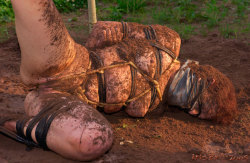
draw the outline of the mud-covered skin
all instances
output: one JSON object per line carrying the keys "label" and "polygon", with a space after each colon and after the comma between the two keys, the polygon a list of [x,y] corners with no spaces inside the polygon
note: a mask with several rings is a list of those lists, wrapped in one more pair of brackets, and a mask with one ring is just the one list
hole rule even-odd
{"label": "mud-covered skin", "polygon": [[[85,46],[91,50],[98,49],[96,54],[100,55],[105,65],[110,65],[117,61],[133,61],[144,73],[153,78],[154,78],[156,66],[156,59],[155,57],[156,49],[150,45],[150,41],[146,40],[144,30],[147,26],[134,23],[128,23],[129,30],[127,38],[123,39],[122,26],[121,22],[98,22],[95,26]],[[125,66],[121,68],[120,67],[105,71],[105,76],[107,88],[106,87],[107,102],[110,103],[126,102],[130,94],[131,82],[131,74],[129,66]],[[158,43],[170,49],[178,58],[180,46],[180,37],[176,32],[166,27],[158,25],[152,25],[156,32]],[[130,115],[136,117],[144,117],[149,108],[151,99],[151,91],[142,97],[128,104],[125,111]],[[172,63],[172,58],[165,52],[161,50],[162,61],[161,59],[162,67],[162,72],[164,72],[159,79],[160,90],[163,94],[170,76],[179,69],[179,64],[175,64],[170,70],[166,71]],[[135,78],[136,91],[135,96],[136,96],[142,93],[150,87],[149,83],[138,71]],[[106,106],[104,110],[109,113],[111,112],[115,112],[121,109],[121,106]],[[150,108],[154,109],[158,106],[160,101],[157,96],[154,105]],[[98,85],[94,88],[93,86],[91,91],[97,93],[98,91]],[[97,98],[93,98],[92,101],[98,101]],[[114,45],[106,48],[104,47],[109,45]],[[109,79],[111,79],[118,79],[115,81]],[[87,95],[88,91],[86,91]]]}
{"label": "mud-covered skin", "polygon": [[[94,25],[93,30],[88,39],[85,45],[87,49],[91,49],[101,48],[115,44],[122,41],[124,36],[122,24],[121,22],[105,21],[99,21]],[[178,56],[180,50],[181,40],[177,32],[176,32],[165,26],[157,25],[151,25],[154,29],[156,33],[157,38],[160,44],[164,46],[169,49]],[[128,29],[127,38],[132,39],[137,39],[146,38],[145,31],[144,33],[144,28],[145,28],[149,27],[147,25],[137,24],[139,23],[128,22]]]}
{"label": "mud-covered skin", "polygon": [[[55,106],[62,110],[56,117],[53,121],[48,132],[47,137],[47,144],[50,149],[62,155],[67,158],[75,159],[80,160],[91,160],[103,154],[109,149],[112,144],[113,140],[113,132],[111,127],[107,120],[96,110],[95,110],[90,106],[76,98],[67,93],[63,93],[49,89],[44,89],[30,92],[27,96],[25,100],[25,109],[26,113],[29,117],[33,117],[43,108],[54,103],[58,103],[60,104]],[[36,125],[32,132],[32,138],[36,143],[35,133]],[[59,148],[57,147],[64,142],[64,145]],[[66,111],[63,109],[68,107],[71,108]],[[25,126],[24,133],[27,131]]]}
{"label": "mud-covered skin", "polygon": [[[128,37],[123,39],[122,26],[120,22],[98,22],[94,27],[93,31],[86,44],[89,50],[94,50],[96,54],[100,57],[105,66],[111,65],[123,61],[132,61],[146,74],[153,78],[155,77],[156,63],[156,59],[155,57],[156,49],[150,45],[150,41],[145,39],[145,34],[143,30],[147,26],[134,23],[128,23]],[[85,77],[74,76],[73,74],[84,73],[88,70],[90,54],[82,45],[74,44],[73,48],[75,52],[73,56],[68,56],[69,65],[57,69],[53,68],[53,64],[49,69],[52,68],[54,72],[49,72],[45,65],[45,71],[40,76],[40,88],[52,88],[55,90],[68,92],[72,94],[76,88],[82,84],[86,79]],[[131,87],[131,71],[129,65],[121,67],[105,70],[106,98],[106,103],[122,103],[127,101],[130,95]],[[176,32],[166,27],[158,25],[152,25],[156,32],[158,42],[173,52],[178,58],[180,46],[180,37]],[[147,112],[150,104],[151,96],[151,91],[139,99],[128,104],[126,111],[130,116],[143,117]],[[58,43],[59,40],[55,39],[55,35],[58,35],[63,38],[66,37],[62,33],[65,27],[63,26],[57,30],[53,29],[53,22],[57,20],[56,16],[50,16],[43,14],[43,18],[39,21],[44,21],[46,25],[51,25],[52,27],[48,27],[48,31],[50,31],[50,45],[55,46],[59,43],[59,51],[55,52],[60,53],[60,44],[64,45],[63,49],[67,49],[70,45],[67,46],[65,42]],[[95,74],[88,76],[87,82],[84,86],[86,98],[99,103],[97,76]],[[151,87],[142,75],[137,71],[135,78],[136,91],[134,97],[142,93]],[[172,58],[165,52],[161,50],[162,61],[162,72],[165,72],[172,62]],[[123,105],[119,106],[105,106],[104,111],[108,113],[119,111]],[[164,92],[165,87],[169,77],[165,77],[162,74],[160,83],[161,92]],[[47,13],[54,12],[53,5],[51,10],[47,9],[51,5],[48,1],[39,3],[46,9]],[[152,108],[153,110],[159,103],[159,99],[156,98],[156,101]],[[49,64],[51,60],[59,60],[61,59],[52,57],[48,61]],[[67,57],[64,57],[61,61],[64,63]],[[66,79],[63,77],[73,75],[72,77]],[[68,53],[72,55],[72,51],[70,49]],[[172,71],[167,72],[167,74],[171,75]],[[37,83],[34,80],[33,83]]]}
{"label": "mud-covered skin", "polygon": [[[156,68],[156,59],[155,55],[157,51],[153,46],[151,46],[149,41],[144,38],[136,39],[130,39],[128,38],[119,43],[112,46],[97,50],[95,54],[99,55],[105,66],[111,65],[120,62],[126,62],[131,61],[145,74],[154,79]],[[127,65],[125,66],[109,69],[104,72],[105,77],[106,91],[106,103],[123,103],[127,101],[130,95],[131,89],[131,83],[132,83],[130,66]],[[125,111],[130,115],[136,117],[144,117],[148,110],[150,105],[151,97],[151,91],[146,94],[140,98],[136,100],[129,103],[126,107]],[[160,87],[161,92],[163,93],[165,89],[170,76],[174,73],[179,69],[179,64],[173,64],[173,66],[169,67],[172,62],[172,58],[165,52],[161,51],[162,59],[162,71],[163,73],[159,79],[158,79]],[[138,70],[134,78],[136,90],[134,97],[139,95],[148,89],[152,87],[150,84]],[[108,113],[119,111],[122,107],[122,105],[118,106],[105,106],[104,111]],[[86,95],[91,94],[87,91],[98,93],[98,86],[94,86],[88,80],[87,84],[92,86],[86,91]],[[159,105],[160,101],[157,96],[155,103],[151,108],[154,109]],[[92,101],[98,101],[97,97],[92,98],[88,96]]]}
{"label": "mud-covered skin", "polygon": [[[68,75],[82,72],[86,72],[89,62],[85,62],[89,60],[88,52],[85,47],[75,43],[71,38],[65,26],[61,20],[60,15],[52,1],[40,1],[39,3],[41,7],[39,10],[42,10],[43,12],[39,21],[43,22],[47,28],[47,32],[50,37],[50,46],[55,47],[53,50],[53,56],[51,56],[47,63],[47,68],[43,73],[39,74],[42,77],[48,77],[53,79],[64,76],[65,74]],[[63,81],[60,85],[57,83],[52,86],[55,87],[63,87],[66,89],[65,87],[70,87],[81,84],[82,78],[74,78],[74,80]],[[64,54],[67,56],[62,55],[60,54]]]}
{"label": "mud-covered skin", "polygon": [[[131,37],[126,38],[120,42],[116,39],[117,44],[113,44],[116,42],[109,43],[115,45],[108,46],[104,48],[98,49],[100,47],[106,42],[101,39],[95,38],[99,45],[96,49],[95,54],[98,55],[105,66],[112,65],[121,62],[132,61],[144,73],[152,78],[154,78],[156,70],[156,59],[155,54],[157,53],[157,49],[149,44],[156,41],[152,41],[146,40],[143,29],[146,26],[133,23],[128,23],[132,28],[140,30],[138,32],[134,31],[131,33]],[[106,102],[111,104],[118,103],[123,103],[127,101],[130,95],[131,89],[131,71],[129,65],[119,67],[110,69],[104,71],[106,89]],[[155,25],[157,36],[161,34],[165,36],[158,36],[158,40],[167,45],[166,47],[173,51],[178,58],[179,53],[180,39],[177,33],[165,27]],[[130,115],[136,117],[144,117],[149,108],[151,99],[151,92],[148,92],[147,94],[136,100],[129,103],[126,108],[126,112]],[[180,67],[177,63],[167,71],[173,60],[165,51],[161,51],[162,60],[161,60],[163,73],[159,79],[160,90],[163,94],[164,91],[170,76]],[[57,90],[71,92],[78,86],[80,85],[79,81],[85,81],[87,78],[76,78],[78,77],[67,80],[58,80],[46,83],[47,87],[53,88]],[[88,99],[99,103],[98,84],[97,75],[93,74],[93,75],[88,76],[86,84],[84,84],[85,94]],[[136,89],[134,97],[139,95],[151,87],[149,82],[137,71],[134,81]],[[103,108],[106,113],[111,113],[119,111],[122,107],[121,105],[112,106],[108,105]],[[95,45],[97,44],[93,42],[93,37],[100,37],[107,40],[110,35],[114,41],[112,34],[107,36],[95,35],[92,33],[87,43],[88,46],[91,42]],[[94,26],[97,31],[106,29],[109,22],[101,22]],[[155,109],[160,102],[157,96],[154,105],[150,108]],[[114,31],[119,31],[118,27],[121,22],[111,22],[117,25],[110,29],[117,29]],[[115,34],[120,36],[120,32],[115,32]],[[169,44],[168,40],[175,41]],[[170,32],[170,34],[164,34],[166,29],[166,33]],[[105,35],[105,32],[101,32],[102,35]],[[91,69],[95,69],[93,65]],[[86,53],[90,55],[92,53]]]}
{"label": "mud-covered skin", "polygon": [[20,71],[21,77],[23,81],[26,85],[36,85],[47,82],[48,78],[57,78],[66,74],[73,73],[78,73],[86,71],[88,64],[86,61],[89,61],[86,48],[80,45],[76,44],[69,34],[52,0],[28,0],[26,1],[12,0],[12,5],[15,12],[16,20],[16,31],[21,51],[21,55],[22,57]]}
{"label": "mud-covered skin", "polygon": [[[48,105],[58,103],[58,108],[63,110],[56,116],[51,125],[48,132],[46,141],[49,149],[67,158],[83,161],[92,160],[100,156],[110,149],[113,141],[113,133],[110,125],[104,117],[96,110],[89,105],[81,101],[76,97],[72,95],[72,91],[76,88],[84,81],[84,77],[76,76],[69,78],[63,78],[68,75],[73,75],[86,72],[89,67],[89,55],[87,49],[83,46],[76,43],[70,36],[52,0],[12,0],[12,5],[15,13],[16,29],[18,39],[21,51],[21,65],[20,72],[22,80],[28,86],[36,87],[36,89],[28,94],[25,101],[25,110],[28,116],[34,116]],[[14,133],[16,130],[16,122],[5,122]],[[36,125],[31,134],[33,140],[36,141],[35,135]],[[26,126],[23,131],[26,134]],[[55,111],[52,108],[51,112]]]}
{"label": "mud-covered skin", "polygon": [[[77,102],[68,112],[63,112],[58,115],[53,122],[48,133],[47,142],[49,148],[65,157],[72,158],[76,158],[79,160],[89,160],[99,156],[110,148],[113,140],[112,131],[110,126],[102,116],[97,115],[97,111],[87,104],[74,97]],[[43,109],[45,104],[60,100],[60,98],[66,98],[75,96],[74,91],[78,86],[84,86],[85,90],[84,94],[92,101],[99,102],[98,85],[97,75],[95,74],[85,77],[74,76],[74,72],[78,72],[78,66],[82,73],[93,70],[95,66],[91,66],[89,60],[91,53],[88,53],[83,47],[76,44],[76,48],[78,52],[83,52],[82,54],[76,53],[79,59],[72,62],[69,67],[56,75],[49,77],[47,82],[40,84],[38,92],[32,92],[27,95],[25,102],[25,106],[27,115],[32,116],[36,115],[39,111]],[[107,66],[122,62],[132,61],[143,73],[154,79],[156,71],[156,48],[152,47],[149,41],[144,38],[127,38],[117,44],[96,50],[95,54],[99,56],[104,65]],[[123,103],[127,101],[130,95],[131,87],[131,71],[129,65],[125,65],[120,67],[104,70],[106,90],[106,103]],[[158,79],[161,93],[163,94],[170,77],[179,69],[179,63],[175,63],[171,66],[173,59],[166,53],[161,50],[162,60],[162,76]],[[137,117],[144,117],[149,109],[151,98],[151,91],[140,98],[128,104],[125,110],[130,116]],[[140,72],[137,72],[134,78],[136,90],[134,96],[138,96],[146,90],[152,87],[150,84]],[[56,144],[57,137],[54,133],[57,135],[64,135],[62,141],[80,145],[80,147],[72,146],[67,146],[67,150],[59,149]],[[122,107],[122,105],[118,106],[104,106],[104,112],[111,113],[119,111]],[[155,109],[160,103],[158,96],[151,109]],[[74,152],[76,148],[80,154],[71,153],[63,153],[72,148]],[[62,107],[72,106],[71,104],[62,101]],[[96,119],[105,120],[104,124],[90,119]],[[72,78],[63,78],[72,74]],[[87,57],[81,58],[81,55],[88,55]],[[78,137],[72,137],[72,133]],[[35,141],[34,133],[34,128],[33,137]],[[79,63],[83,62],[83,66]],[[177,57],[179,55],[175,53]],[[62,95],[66,97],[61,97]]]}
{"label": "mud-covered skin", "polygon": [[[82,161],[95,159],[111,148],[113,140],[113,133],[110,125],[104,117],[96,110],[85,102],[76,97],[75,91],[80,87],[86,88],[82,92],[91,100],[99,102],[98,91],[98,82],[95,74],[89,76],[79,75],[93,70],[93,66],[90,61],[90,50],[95,51],[105,66],[111,65],[123,61],[133,61],[143,72],[149,76],[154,77],[156,67],[155,50],[149,43],[141,32],[141,29],[134,33],[126,39],[124,38],[120,28],[116,27],[107,28],[103,27],[104,31],[94,37],[90,35],[90,40],[98,40],[102,48],[93,46],[87,50],[84,46],[75,43],[68,33],[52,0],[12,0],[12,4],[16,15],[16,29],[21,51],[21,76],[24,83],[30,86],[36,86],[36,89],[30,92],[25,99],[25,110],[30,119],[44,109],[48,109],[47,113],[51,112],[56,113],[54,109],[59,109],[60,113],[55,118],[49,128],[46,141],[48,148],[65,157]],[[121,66],[121,67],[105,70],[104,75],[105,76],[106,102],[111,103],[125,102],[130,95],[131,85],[131,71],[129,66]],[[151,96],[150,92],[136,101],[130,103],[127,107],[128,114],[132,116],[142,117],[146,114]],[[136,90],[135,96],[143,92],[146,88],[150,88],[149,84],[142,75],[137,72],[135,79],[137,89]],[[179,48],[175,42],[179,37],[174,40],[168,38],[167,42],[175,41],[169,44],[168,48],[178,55]],[[120,110],[121,106],[105,106],[104,110],[110,113]],[[168,56],[163,56],[163,67],[167,68],[172,59]],[[31,136],[34,141],[36,141],[35,133],[36,125],[32,130]],[[12,131],[16,131],[14,122],[11,129]],[[122,49],[125,50],[126,56],[121,53]],[[26,135],[27,122],[24,132]],[[55,104],[52,108],[47,106]],[[132,24],[130,30],[134,30]],[[97,32],[99,26],[95,26]],[[125,40],[121,43],[121,38]],[[160,43],[163,40],[159,38]]]}

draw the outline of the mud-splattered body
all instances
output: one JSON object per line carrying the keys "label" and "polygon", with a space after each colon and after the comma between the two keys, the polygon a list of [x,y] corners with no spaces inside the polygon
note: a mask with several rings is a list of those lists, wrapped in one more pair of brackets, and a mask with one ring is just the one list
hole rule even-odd
{"label": "mud-splattered body", "polygon": [[[118,63],[132,61],[143,73],[152,78],[155,78],[156,74],[157,64],[156,57],[157,49],[150,44],[157,42],[170,50],[178,57],[180,45],[180,39],[177,33],[169,29],[169,28],[158,25],[151,26],[155,29],[158,40],[147,40],[143,30],[148,27],[134,23],[128,23],[128,34],[126,38],[123,39],[122,24],[118,22],[112,22],[112,28],[108,27],[110,22],[100,22],[94,27],[94,31],[91,35],[86,45],[90,50],[96,50],[95,54],[99,56],[103,66],[109,66]],[[109,69],[104,71],[104,75],[106,88],[106,103],[110,104],[121,103],[125,103],[131,96],[132,80],[134,81],[135,83],[135,93],[133,97],[138,96],[148,89],[152,88],[152,84],[137,70],[133,79],[132,79],[131,70],[131,66],[126,65]],[[160,86],[160,92],[164,92],[170,76],[179,69],[179,64],[174,62],[172,66],[173,59],[170,55],[160,49],[161,61],[161,74],[157,80]],[[143,117],[149,109],[151,102],[151,98],[152,92],[150,91],[143,96],[127,104],[126,111],[129,115],[137,117]],[[91,101],[99,102],[97,75],[92,75],[85,86],[86,91],[85,94]],[[118,111],[122,108],[122,105],[110,106],[108,105],[104,107],[104,111],[110,113]],[[151,108],[152,109],[156,108],[160,102],[159,97],[157,97]],[[97,38],[94,40],[95,37],[100,37],[101,32],[104,36],[106,32],[105,40],[101,42]],[[105,28],[112,29],[116,29],[115,30],[108,32]],[[103,48],[106,45],[110,46]],[[95,83],[95,85],[90,83]]]}
{"label": "mud-splattered body", "polygon": [[[104,103],[118,105],[105,105],[103,109],[107,113],[111,113],[119,111],[124,105],[119,103],[126,103],[126,107],[125,111],[130,115],[136,117],[144,117],[148,110],[153,110],[159,105],[160,101],[158,95],[152,103],[152,91],[149,91],[144,95],[137,99],[127,103],[129,99],[139,96],[149,89],[155,87],[145,78],[144,74],[156,80],[159,84],[161,94],[163,94],[170,78],[179,68],[181,64],[173,62],[174,60],[167,52],[160,50],[160,60],[157,64],[156,54],[158,53],[158,49],[151,44],[153,43],[157,43],[173,52],[177,59],[180,48],[181,41],[179,35],[174,31],[164,26],[156,25],[152,25],[152,27],[156,33],[157,39],[151,40],[146,39],[146,35],[144,31],[148,26],[142,25],[135,23],[128,23],[128,30],[125,38],[122,29],[122,23],[118,22],[98,22],[95,26],[86,44],[88,51],[79,45],[75,61],[71,63],[73,66],[66,69],[57,75],[52,77],[53,80],[45,83],[40,86],[41,88],[44,86],[60,91],[67,92],[76,95],[74,92],[78,87],[82,87],[82,94],[95,103],[104,102],[100,99],[105,95],[105,99]],[[84,74],[92,70],[103,67],[114,65],[128,62],[132,62],[140,69],[135,71],[133,78],[131,72],[132,67],[129,65],[124,65],[113,68],[109,68],[103,71],[104,83],[103,94],[100,94],[100,82],[98,78],[98,73],[85,76],[77,76],[77,70],[82,69],[81,73]],[[157,74],[157,67],[160,63],[161,75]],[[131,87],[134,87],[134,92],[132,95],[132,91]],[[65,80],[64,76],[71,76]],[[88,103],[94,107],[98,105]],[[134,86],[132,86],[132,82],[134,82]],[[84,64],[79,64],[80,61]],[[77,65],[74,64],[76,61]]]}
{"label": "mud-splattered body", "polygon": [[[46,149],[50,149],[63,156],[71,159],[83,161],[92,160],[102,155],[111,148],[113,141],[113,132],[110,124],[97,110],[92,107],[103,106],[106,113],[118,112],[125,105],[125,111],[132,117],[144,117],[149,110],[154,109],[162,102],[167,100],[165,95],[174,75],[180,69],[180,63],[175,61],[179,54],[181,41],[179,35],[167,27],[158,25],[147,26],[134,23],[116,22],[97,22],[85,45],[79,45],[71,38],[52,0],[11,0],[16,17],[15,20],[17,35],[22,55],[20,73],[24,84],[36,87],[26,96],[25,105],[26,118],[22,120],[0,123],[0,127],[17,133],[18,137],[25,144],[38,146]],[[216,71],[210,71],[215,73],[209,73],[205,71],[215,81],[207,90],[203,92],[199,101],[200,113],[199,119],[215,119],[219,122],[231,121],[236,112],[236,102],[234,90],[231,81]],[[190,114],[196,115],[191,109]],[[224,98],[225,93],[229,95]]]}
{"label": "mud-splattered body", "polygon": [[[169,54],[164,51],[160,50],[161,60],[161,75],[157,75],[157,60],[156,58],[157,48],[150,43],[157,43],[165,47],[174,53],[177,58],[179,54],[180,39],[177,33],[166,27],[155,25],[154,28],[159,40],[150,40],[146,39],[143,30],[146,26],[133,23],[128,23],[129,27],[127,38],[122,37],[125,34],[118,30],[118,26],[122,27],[120,22],[98,22],[94,28],[94,32],[89,37],[86,47],[77,44],[73,45],[76,52],[73,58],[69,57],[72,62],[66,67],[48,75],[41,75],[40,79],[41,83],[37,83],[39,87],[37,91],[33,91],[28,94],[25,101],[25,108],[27,116],[35,116],[42,110],[47,103],[60,102],[60,106],[56,106],[58,110],[62,110],[51,124],[51,128],[48,133],[47,138],[48,147],[54,151],[70,158],[75,158],[82,160],[81,156],[77,156],[71,153],[64,154],[65,149],[56,147],[55,143],[59,141],[53,134],[57,133],[65,135],[62,139],[70,138],[68,142],[73,142],[81,145],[75,149],[79,149],[83,153],[89,155],[87,149],[91,152],[91,156],[82,156],[87,160],[99,155],[109,148],[113,140],[112,131],[107,121],[100,125],[98,121],[93,121],[93,131],[91,132],[83,127],[91,122],[84,115],[88,114],[94,119],[104,120],[104,118],[97,115],[97,111],[92,107],[93,113],[88,112],[91,106],[96,107],[98,106],[90,103],[82,98],[82,104],[77,97],[76,91],[80,86],[83,91],[81,92],[89,100],[99,103],[103,97],[100,93],[100,80],[98,76],[101,73],[96,73],[85,75],[87,73],[102,67],[123,63],[131,62],[139,69],[134,69],[135,72],[132,78],[132,67],[129,65],[122,65],[114,68],[110,68],[103,70],[104,88],[105,103],[110,104],[123,103],[119,105],[105,105],[103,109],[108,113],[118,112],[126,103],[126,112],[131,116],[136,117],[144,117],[150,108],[153,110],[159,105],[160,101],[158,95],[152,104],[151,90],[154,86],[145,77],[145,75],[158,81],[160,91],[163,95],[169,79],[180,67],[179,63],[173,62],[173,58]],[[111,34],[100,39],[96,38],[100,36],[96,32],[102,33],[105,24],[110,24],[113,28],[105,28],[105,30],[116,29],[115,35]],[[127,103],[128,100],[137,96],[141,97]],[[66,112],[62,109],[68,106],[72,108]],[[91,143],[86,146],[80,141],[87,141]],[[75,147],[67,146],[64,147],[69,151]],[[71,103],[75,100],[77,101],[77,105],[72,106]],[[72,137],[71,133],[76,133],[77,137]],[[134,88],[134,93],[131,92],[132,84]],[[147,90],[148,92],[141,96],[139,96]],[[34,131],[32,137],[36,140]],[[77,99],[71,100],[70,100],[71,96]],[[106,128],[106,130],[98,130],[101,128]],[[62,96],[65,100],[58,98]],[[77,125],[69,125],[67,124],[76,124]],[[63,130],[66,126],[67,130]]]}

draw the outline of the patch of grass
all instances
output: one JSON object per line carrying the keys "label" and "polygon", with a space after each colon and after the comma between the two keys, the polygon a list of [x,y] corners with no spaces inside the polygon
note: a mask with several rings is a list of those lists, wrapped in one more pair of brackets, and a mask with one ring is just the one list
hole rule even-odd
{"label": "patch of grass", "polygon": [[202,15],[200,10],[196,4],[194,4],[192,0],[178,0],[174,1],[166,1],[163,4],[164,7],[159,8],[158,4],[157,6],[153,11],[153,17],[156,21],[157,22],[161,22],[176,23],[190,23],[204,21],[206,18]]}
{"label": "patch of grass", "polygon": [[236,11],[238,18],[246,18],[247,16],[246,11],[249,10],[249,2],[250,4],[249,0],[232,0],[232,4],[236,5]]}
{"label": "patch of grass", "polygon": [[173,9],[172,14],[174,15],[175,11],[176,12],[178,13],[176,17],[176,21],[180,22],[191,23],[196,21],[197,22],[204,19],[202,16],[201,12],[196,4],[192,3],[194,1],[190,0],[178,0],[177,3],[177,7]]}
{"label": "patch of grass", "polygon": [[9,33],[8,24],[14,20],[14,13],[12,8],[11,1],[9,0],[0,0],[0,42],[2,42],[8,39],[9,37]]}
{"label": "patch of grass", "polygon": [[250,23],[246,23],[248,24],[246,26],[242,28],[241,32],[244,34],[246,34],[250,32]]}
{"label": "patch of grass", "polygon": [[4,23],[6,24],[1,24],[0,27],[0,42],[3,42],[7,40],[11,37],[15,35],[15,28],[13,23]]}
{"label": "patch of grass", "polygon": [[208,35],[208,31],[204,24],[205,23],[201,24],[201,25],[198,30],[200,34],[204,37],[206,37]]}
{"label": "patch of grass", "polygon": [[14,20],[14,13],[12,8],[11,1],[9,0],[1,0],[0,3],[0,23],[6,23],[10,22]]}
{"label": "patch of grass", "polygon": [[154,8],[152,14],[153,20],[154,18],[155,23],[160,24],[162,25],[167,23],[170,22],[170,17],[169,12],[170,12],[169,10],[171,9],[163,7],[160,11],[158,8]]}
{"label": "patch of grass", "polygon": [[194,26],[188,24],[180,23],[182,24],[169,25],[167,26],[174,30],[178,33],[179,33],[180,37],[185,40],[185,39],[189,39],[191,35],[193,35],[195,30]]}
{"label": "patch of grass", "polygon": [[59,12],[66,13],[72,12],[84,7],[87,7],[87,0],[53,0]]}
{"label": "patch of grass", "polygon": [[2,26],[1,24],[0,29],[0,42],[2,42],[8,39],[8,30],[6,26],[4,25]]}
{"label": "patch of grass", "polygon": [[[238,38],[239,36],[249,34],[249,23],[247,23],[249,15],[249,0],[223,0],[219,1],[215,0],[201,0],[197,1],[193,0],[96,0],[97,8],[98,20],[124,21],[151,24],[159,24],[163,25],[170,24],[169,26],[180,34],[183,39],[187,39],[196,32],[206,37],[208,31],[215,30],[219,30],[222,36],[226,38]],[[53,0],[59,11],[64,13],[75,12],[76,17],[74,16],[70,19],[70,23],[79,22],[78,17],[87,11],[78,9],[87,7],[87,0]],[[0,30],[1,38],[8,37],[8,30],[5,25],[14,20],[14,15],[10,1],[11,0],[0,0]]]}
{"label": "patch of grass", "polygon": [[116,7],[119,9],[123,12],[126,13],[133,13],[143,11],[144,7],[145,9],[146,4],[146,0],[117,0],[116,2],[118,6]]}
{"label": "patch of grass", "polygon": [[[146,5],[146,0],[115,0],[116,3],[114,4],[109,3],[109,7],[104,8],[104,12],[101,11],[102,14],[100,18],[102,20],[120,21],[122,20],[126,21],[135,22],[141,23],[142,21],[140,17],[139,18],[138,13],[142,13],[143,10]],[[101,12],[99,11],[98,11],[99,13]],[[106,11],[106,15],[105,13]]]}
{"label": "patch of grass", "polygon": [[140,17],[134,14],[128,16],[123,20],[129,22],[133,22],[142,23],[144,16],[141,15]]}
{"label": "patch of grass", "polygon": [[217,26],[219,24],[220,16],[219,18],[220,13],[219,8],[217,5],[217,4],[216,0],[211,0],[207,2],[206,5],[204,16],[208,19],[207,20],[206,24],[208,28],[211,28]]}
{"label": "patch of grass", "polygon": [[108,16],[105,17],[105,19],[115,21],[121,21],[123,17],[122,10],[123,9],[120,9],[114,6],[110,7],[105,9],[108,11]]}
{"label": "patch of grass", "polygon": [[244,35],[249,33],[250,31],[250,23],[248,23],[243,25],[241,24],[237,25],[231,24],[222,25],[219,29],[221,35],[226,38],[235,38],[237,39],[239,35]]}
{"label": "patch of grass", "polygon": [[226,25],[222,27],[219,29],[222,36],[226,38],[237,38],[238,32],[239,31],[235,28],[230,27],[227,23]]}

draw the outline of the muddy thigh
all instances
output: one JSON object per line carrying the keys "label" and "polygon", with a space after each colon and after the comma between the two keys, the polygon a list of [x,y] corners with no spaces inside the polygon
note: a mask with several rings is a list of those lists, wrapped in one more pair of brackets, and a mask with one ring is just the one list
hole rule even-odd
{"label": "muddy thigh", "polygon": [[[48,148],[65,157],[70,158],[76,160],[91,160],[97,158],[103,154],[111,147],[113,139],[113,133],[110,125],[106,119],[97,111],[93,108],[85,103],[79,100],[79,99],[68,94],[58,92],[54,92],[46,90],[38,92],[34,91],[27,96],[26,103],[26,113],[30,116],[41,110],[47,109],[44,116],[48,115],[50,116],[56,113],[56,116],[52,122],[50,127],[48,131],[46,140]],[[34,141],[38,143],[36,137],[36,129],[39,124],[39,121],[32,131],[31,135]],[[26,133],[26,126],[23,133]]]}

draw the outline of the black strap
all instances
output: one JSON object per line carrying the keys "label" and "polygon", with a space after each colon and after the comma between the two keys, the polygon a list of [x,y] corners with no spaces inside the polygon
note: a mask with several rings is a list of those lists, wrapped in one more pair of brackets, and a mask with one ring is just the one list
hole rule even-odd
{"label": "black strap", "polygon": [[133,66],[130,66],[131,74],[131,89],[130,94],[128,99],[130,99],[134,97],[135,96],[136,88],[136,81],[135,83],[136,79],[137,71]]}
{"label": "black strap", "polygon": [[[190,93],[189,91],[188,99],[188,103],[190,103],[191,104],[190,109],[185,109],[185,113],[186,111],[187,113],[192,110],[193,107],[196,101],[197,101],[199,106],[199,110],[198,114],[194,115],[191,115],[197,117],[201,114],[202,103],[201,100],[201,96],[204,91],[211,85],[211,82],[207,81],[207,79],[202,79],[198,81],[198,78],[197,77],[195,81],[193,81],[192,85]],[[198,92],[194,98],[192,100],[192,93],[193,95],[198,88]],[[194,87],[196,86],[199,85],[199,87],[197,88]]]}
{"label": "black strap", "polygon": [[158,43],[158,40],[155,29],[150,25],[150,27],[149,25],[150,31],[152,36],[151,36],[154,41],[155,39]]}
{"label": "black strap", "polygon": [[152,46],[156,47],[156,48],[165,52],[173,59],[177,59],[175,54],[170,50],[163,46],[158,43],[151,43]]}
{"label": "black strap", "polygon": [[153,88],[152,86],[151,93],[151,99],[149,108],[150,108],[154,105],[156,97],[157,97],[157,91],[154,86]]}
{"label": "black strap", "polygon": [[[158,80],[160,77],[162,73],[162,55],[159,49],[157,48],[156,52],[155,53],[156,63],[156,67],[154,79]],[[148,27],[150,28],[144,28],[144,32],[146,37],[146,39],[151,40],[153,40],[158,41],[155,29],[151,26]],[[157,91],[155,87],[153,86],[151,90],[151,100],[149,108],[151,108],[153,105],[157,96]]]}
{"label": "black strap", "polygon": [[28,119],[24,119],[22,120],[18,120],[16,124],[16,128],[17,134],[15,140],[17,140],[17,141],[25,144],[29,147],[38,147],[38,145],[31,139],[32,140],[27,139],[25,135],[24,134],[23,130]]}
{"label": "black strap", "polygon": [[[64,112],[70,109],[71,105],[73,105],[73,102],[69,103],[67,107],[63,107],[64,103],[65,105],[65,100],[68,101],[72,101],[72,99],[69,95],[66,99],[59,99],[56,101],[49,101],[49,104],[45,105],[45,107],[34,117],[32,119],[29,123],[26,130],[26,136],[24,133],[24,128],[28,120],[28,118],[26,118],[22,120],[17,121],[16,127],[17,133],[17,138],[16,140],[25,144],[29,147],[41,147],[46,150],[48,150],[47,144],[46,142],[47,134],[51,124],[54,119],[60,112],[64,111]],[[37,123],[35,134],[38,144],[35,143],[32,138],[31,133]]]}
{"label": "black strap", "polygon": [[122,24],[123,38],[124,39],[128,37],[128,26],[127,22],[123,22],[122,20],[121,24]]}
{"label": "black strap", "polygon": [[44,131],[46,128],[46,121],[48,117],[49,116],[46,116],[40,120],[37,126],[35,133],[36,139],[40,146],[44,148],[45,149],[49,148],[47,146],[46,139],[47,133],[45,136],[45,131]]}
{"label": "black strap", "polygon": [[46,150],[48,149],[47,143],[46,142],[47,134],[52,122],[57,115],[58,115],[59,111],[54,112],[51,116],[47,115],[40,120],[38,124],[36,129],[35,134],[37,141],[42,148]]}
{"label": "black strap", "polygon": [[11,137],[9,138],[13,139],[18,142],[26,144],[30,144],[30,147],[31,145],[35,147],[39,147],[38,145],[32,142],[28,142],[27,140],[13,132],[1,126],[0,127],[0,133],[4,134],[6,136]]}
{"label": "black strap", "polygon": [[144,32],[147,40],[152,40],[151,37],[150,33],[148,29],[149,28],[144,28]]}
{"label": "black strap", "polygon": [[[97,73],[98,83],[98,87],[99,101],[102,103],[106,103],[106,88],[105,77],[104,73]],[[98,55],[94,52],[91,52],[90,54],[90,58],[93,64],[94,62],[94,65],[93,65],[95,69],[97,69],[104,66],[103,62],[102,61]],[[104,107],[97,106],[97,109],[101,109]]]}

